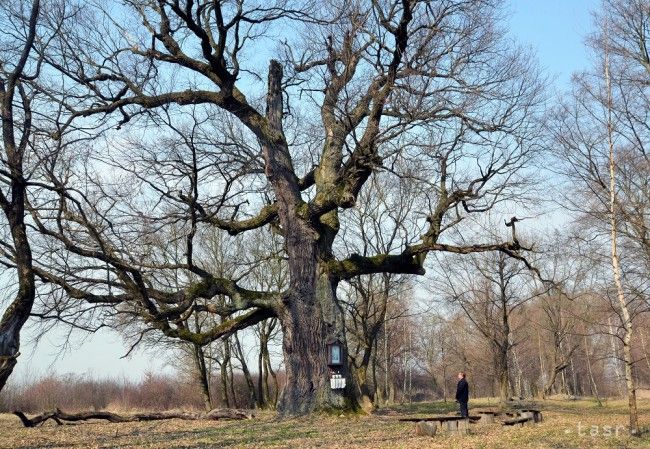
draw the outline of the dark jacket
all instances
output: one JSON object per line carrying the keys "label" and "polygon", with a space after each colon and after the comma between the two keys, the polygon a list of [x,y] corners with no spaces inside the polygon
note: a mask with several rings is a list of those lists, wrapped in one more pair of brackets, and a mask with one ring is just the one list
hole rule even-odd
{"label": "dark jacket", "polygon": [[465,378],[463,378],[458,381],[456,394],[455,399],[460,402],[468,402],[469,396],[469,389],[468,384]]}

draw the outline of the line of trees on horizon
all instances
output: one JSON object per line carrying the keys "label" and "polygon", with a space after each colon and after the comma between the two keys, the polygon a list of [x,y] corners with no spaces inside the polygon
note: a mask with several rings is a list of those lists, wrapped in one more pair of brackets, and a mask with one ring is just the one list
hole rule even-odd
{"label": "line of trees on horizon", "polygon": [[[511,329],[505,371],[500,349],[473,321],[491,322],[494,333],[502,331],[496,302],[489,305],[474,297],[466,306],[495,311],[486,314],[474,313],[472,320],[458,304],[451,303],[444,306],[446,313],[423,311],[421,301],[402,289],[399,295],[390,294],[388,300],[389,314],[378,336],[377,350],[372,354],[364,385],[376,406],[436,400],[453,401],[457,371],[466,371],[470,384],[472,397],[493,397],[496,401],[523,398],[592,398],[603,404],[612,399],[625,397],[625,383],[621,341],[614,326],[616,321],[607,298],[586,294],[578,299],[559,298],[550,293],[534,298],[515,310],[510,317]],[[144,373],[142,380],[104,378],[99,371],[94,376],[50,375],[11,382],[0,394],[0,412],[19,410],[33,413],[58,407],[65,410],[106,409],[116,410],[145,409],[165,410],[184,408],[275,408],[280,388],[285,380],[280,353],[270,357],[272,377],[264,373],[260,377],[257,365],[250,366],[246,375],[239,358],[223,358],[224,344],[234,344],[233,337],[212,344],[206,360],[207,372],[202,375],[189,348],[168,348],[169,364],[180,368],[169,374]],[[650,391],[650,316],[640,316],[634,323],[640,334],[632,351],[636,360],[635,377],[645,399]],[[259,343],[246,336],[239,336],[250,365]],[[203,378],[211,395],[206,398]],[[277,340],[271,347],[280,346]],[[402,311],[394,314],[389,309]],[[506,383],[503,390],[504,372]]]}

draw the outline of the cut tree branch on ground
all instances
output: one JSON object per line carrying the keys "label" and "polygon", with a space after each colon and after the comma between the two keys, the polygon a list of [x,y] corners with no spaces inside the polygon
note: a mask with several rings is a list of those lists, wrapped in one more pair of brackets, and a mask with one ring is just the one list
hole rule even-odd
{"label": "cut tree branch on ground", "polygon": [[193,420],[238,420],[253,419],[253,414],[246,411],[234,409],[215,409],[205,413],[176,412],[140,413],[129,415],[121,415],[105,411],[96,411],[82,412],[71,414],[66,413],[56,408],[55,410],[43,413],[29,419],[22,411],[15,411],[12,413],[19,417],[25,427],[35,427],[42,424],[50,419],[54,420],[57,424],[62,425],[64,421],[71,422],[91,420],[95,419],[104,420],[115,423],[160,420],[172,419]]}

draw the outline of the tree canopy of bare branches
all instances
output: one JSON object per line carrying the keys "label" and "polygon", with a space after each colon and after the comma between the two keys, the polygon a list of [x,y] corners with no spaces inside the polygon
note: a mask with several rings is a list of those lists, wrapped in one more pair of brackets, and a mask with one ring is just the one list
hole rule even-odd
{"label": "tree canopy of bare branches", "polygon": [[[529,182],[527,168],[536,151],[543,84],[530,58],[507,42],[499,26],[500,2],[491,0],[322,2],[278,0],[272,2],[232,1],[131,0],[122,2],[51,3],[43,23],[54,31],[52,42],[37,42],[38,53],[47,67],[48,82],[40,87],[52,104],[50,119],[57,125],[40,150],[41,163],[25,200],[31,227],[37,233],[35,275],[42,286],[38,315],[61,320],[85,329],[130,319],[169,337],[203,345],[275,316],[281,325],[287,382],[278,407],[285,416],[327,409],[358,408],[358,392],[353,376],[344,391],[330,390],[325,344],[338,340],[346,342],[344,313],[336,295],[339,282],[377,273],[423,274],[425,258],[432,252],[466,253],[496,251],[523,260],[517,238],[495,243],[470,233],[463,225],[469,216],[484,213],[525,190]],[[399,247],[370,246],[379,253],[347,253],[340,241],[345,237],[346,215],[364,193],[372,201],[376,185],[369,181],[376,172],[412,183],[417,194],[409,220],[415,230]],[[271,229],[284,242],[279,252],[238,251],[231,270],[216,270],[206,252],[206,236],[217,231],[229,236]],[[289,277],[285,285],[259,291],[251,277],[269,263],[284,263]],[[193,314],[212,314],[221,318],[200,329],[186,325]],[[381,238],[384,228],[371,237]]]}

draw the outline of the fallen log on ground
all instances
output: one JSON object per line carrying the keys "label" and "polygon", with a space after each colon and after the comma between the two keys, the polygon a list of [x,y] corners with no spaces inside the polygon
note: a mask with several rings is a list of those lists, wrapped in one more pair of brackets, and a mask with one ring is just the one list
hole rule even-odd
{"label": "fallen log on ground", "polygon": [[91,420],[105,420],[114,423],[145,421],[174,419],[191,420],[237,420],[252,419],[253,415],[249,412],[241,410],[231,409],[215,409],[205,413],[177,412],[139,413],[128,415],[121,415],[114,413],[103,411],[94,411],[74,413],[66,413],[56,408],[54,411],[44,412],[29,419],[22,411],[15,411],[12,413],[19,417],[25,427],[34,427],[42,424],[48,420],[51,419],[60,425],[64,422],[71,422]]}

